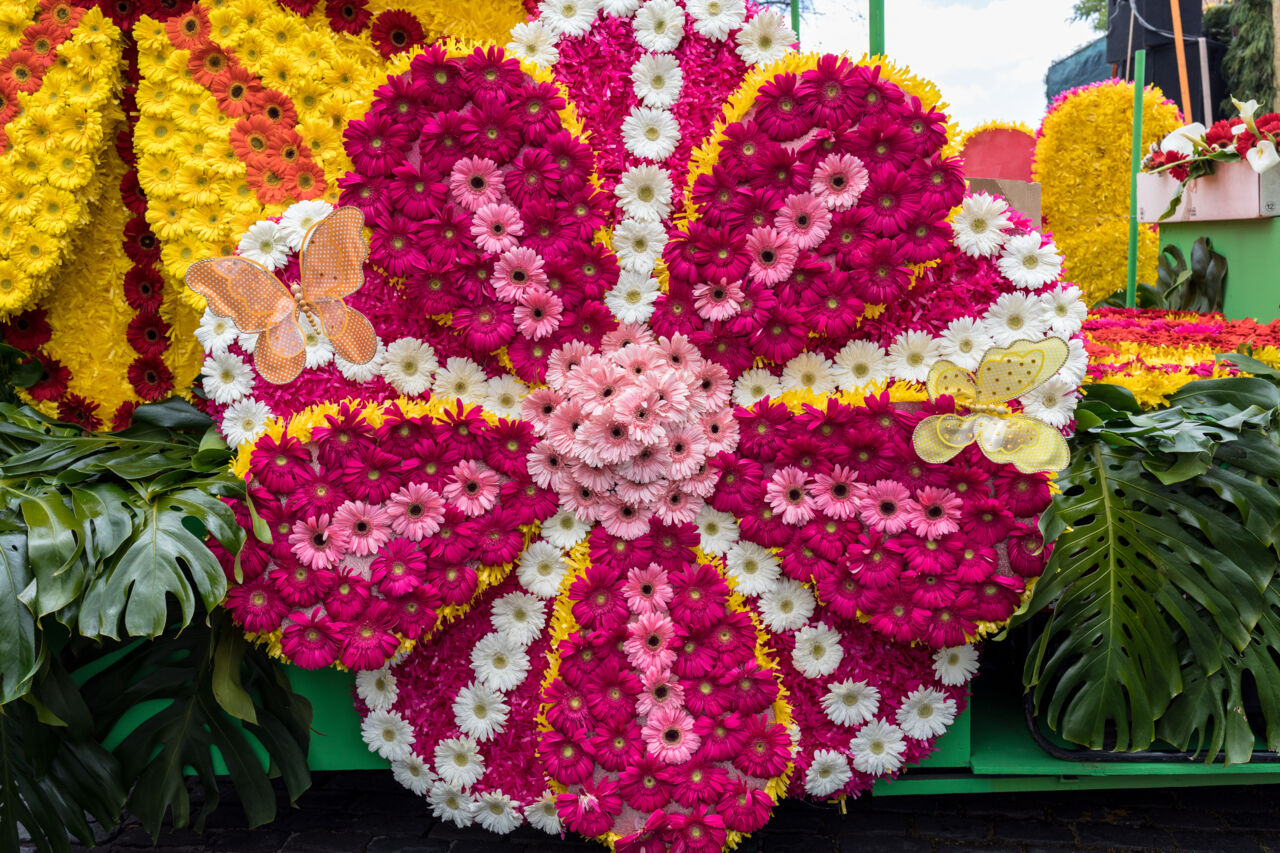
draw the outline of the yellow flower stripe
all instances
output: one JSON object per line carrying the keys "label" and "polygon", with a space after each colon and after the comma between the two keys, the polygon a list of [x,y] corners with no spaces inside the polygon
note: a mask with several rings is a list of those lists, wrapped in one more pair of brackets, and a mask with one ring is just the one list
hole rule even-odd
{"label": "yellow flower stripe", "polygon": [[35,16],[38,5],[37,0],[7,0],[5,4],[0,4],[0,56],[7,54],[20,45],[23,32]]}

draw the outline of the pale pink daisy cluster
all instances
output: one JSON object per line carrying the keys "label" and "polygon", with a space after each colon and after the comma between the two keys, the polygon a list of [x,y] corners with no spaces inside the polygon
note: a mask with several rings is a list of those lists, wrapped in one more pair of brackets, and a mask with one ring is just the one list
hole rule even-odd
{"label": "pale pink daisy cluster", "polygon": [[566,344],[550,355],[546,387],[525,398],[524,414],[541,440],[529,455],[529,470],[535,482],[558,493],[561,505],[587,524],[598,522],[613,536],[634,540],[647,532],[654,516],[669,525],[692,523],[715,488],[719,477],[706,461],[718,454],[736,449],[739,431],[730,404],[731,380],[722,365],[704,359],[684,335],[656,338],[647,327],[625,324],[604,337],[600,353],[582,341]]}

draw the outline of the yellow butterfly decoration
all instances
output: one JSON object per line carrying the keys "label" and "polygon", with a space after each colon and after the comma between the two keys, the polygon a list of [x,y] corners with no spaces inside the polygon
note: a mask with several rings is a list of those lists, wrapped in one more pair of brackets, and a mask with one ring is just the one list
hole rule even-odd
{"label": "yellow butterfly decoration", "polygon": [[930,463],[946,463],[975,441],[985,456],[999,464],[1011,463],[1022,473],[1055,472],[1065,467],[1069,460],[1069,448],[1062,434],[1051,425],[1028,415],[1012,412],[1006,403],[1029,392],[1048,381],[1066,362],[1069,347],[1062,339],[1052,337],[1041,341],[1018,341],[1008,347],[991,349],[983,356],[976,374],[943,359],[934,364],[927,379],[927,391],[931,402],[947,394],[955,399],[957,407],[970,410],[968,415],[946,414],[927,417],[917,425],[913,435],[913,446],[921,459]]}

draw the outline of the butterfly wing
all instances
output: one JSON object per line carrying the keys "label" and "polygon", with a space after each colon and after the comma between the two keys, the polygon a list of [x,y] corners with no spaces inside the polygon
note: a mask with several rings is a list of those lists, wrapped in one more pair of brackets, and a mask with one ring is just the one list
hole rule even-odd
{"label": "butterfly wing", "polygon": [[275,384],[288,383],[297,377],[305,365],[306,341],[295,312],[264,331],[258,338],[254,352],[254,360],[257,371],[269,382]]}
{"label": "butterfly wing", "polygon": [[1056,472],[1066,467],[1071,456],[1066,440],[1058,430],[1043,422],[1023,415],[1000,417],[981,415],[975,418],[975,432],[978,445],[988,458],[999,464],[1012,464],[1023,473]]}
{"label": "butterfly wing", "polygon": [[316,302],[316,313],[322,327],[320,331],[330,340],[336,353],[348,362],[355,364],[364,364],[369,362],[377,352],[377,336],[369,320],[362,314],[346,305],[339,299]]}
{"label": "butterfly wing", "polygon": [[1017,341],[1010,347],[990,349],[984,356],[977,372],[977,402],[988,405],[1005,402],[1022,396],[1051,378],[1066,362],[1069,351],[1066,342],[1056,336],[1038,341]]}
{"label": "butterfly wing", "polygon": [[926,388],[930,399],[935,400],[942,395],[948,395],[962,403],[972,402],[976,398],[977,390],[977,382],[973,373],[947,360],[938,360],[931,368],[927,379]]}
{"label": "butterfly wing", "polygon": [[302,293],[305,299],[314,302],[345,297],[358,290],[363,284],[363,265],[368,256],[368,244],[363,234],[364,219],[361,210],[353,207],[339,207],[308,231],[300,257]]}
{"label": "butterfly wing", "polygon": [[957,455],[974,440],[974,422],[978,416],[967,416],[963,417],[952,414],[929,416],[918,424],[913,434],[913,446],[918,456],[925,462],[936,464],[948,462]]}
{"label": "butterfly wing", "polygon": [[292,313],[295,303],[287,288],[272,272],[263,266],[247,259],[238,257],[221,257],[197,261],[188,268],[185,278],[187,285],[194,291],[205,297],[212,312],[220,316],[229,317],[240,331],[247,333],[264,332]]}

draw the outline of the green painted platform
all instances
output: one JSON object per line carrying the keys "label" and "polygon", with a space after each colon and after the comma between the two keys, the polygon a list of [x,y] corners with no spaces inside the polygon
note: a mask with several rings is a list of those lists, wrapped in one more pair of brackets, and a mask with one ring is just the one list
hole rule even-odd
{"label": "green painted platform", "polygon": [[1189,260],[1192,244],[1200,237],[1210,237],[1215,250],[1226,256],[1228,266],[1223,313],[1230,319],[1254,319],[1263,324],[1280,317],[1280,218],[1170,223],[1160,225],[1160,244],[1177,246]]}

